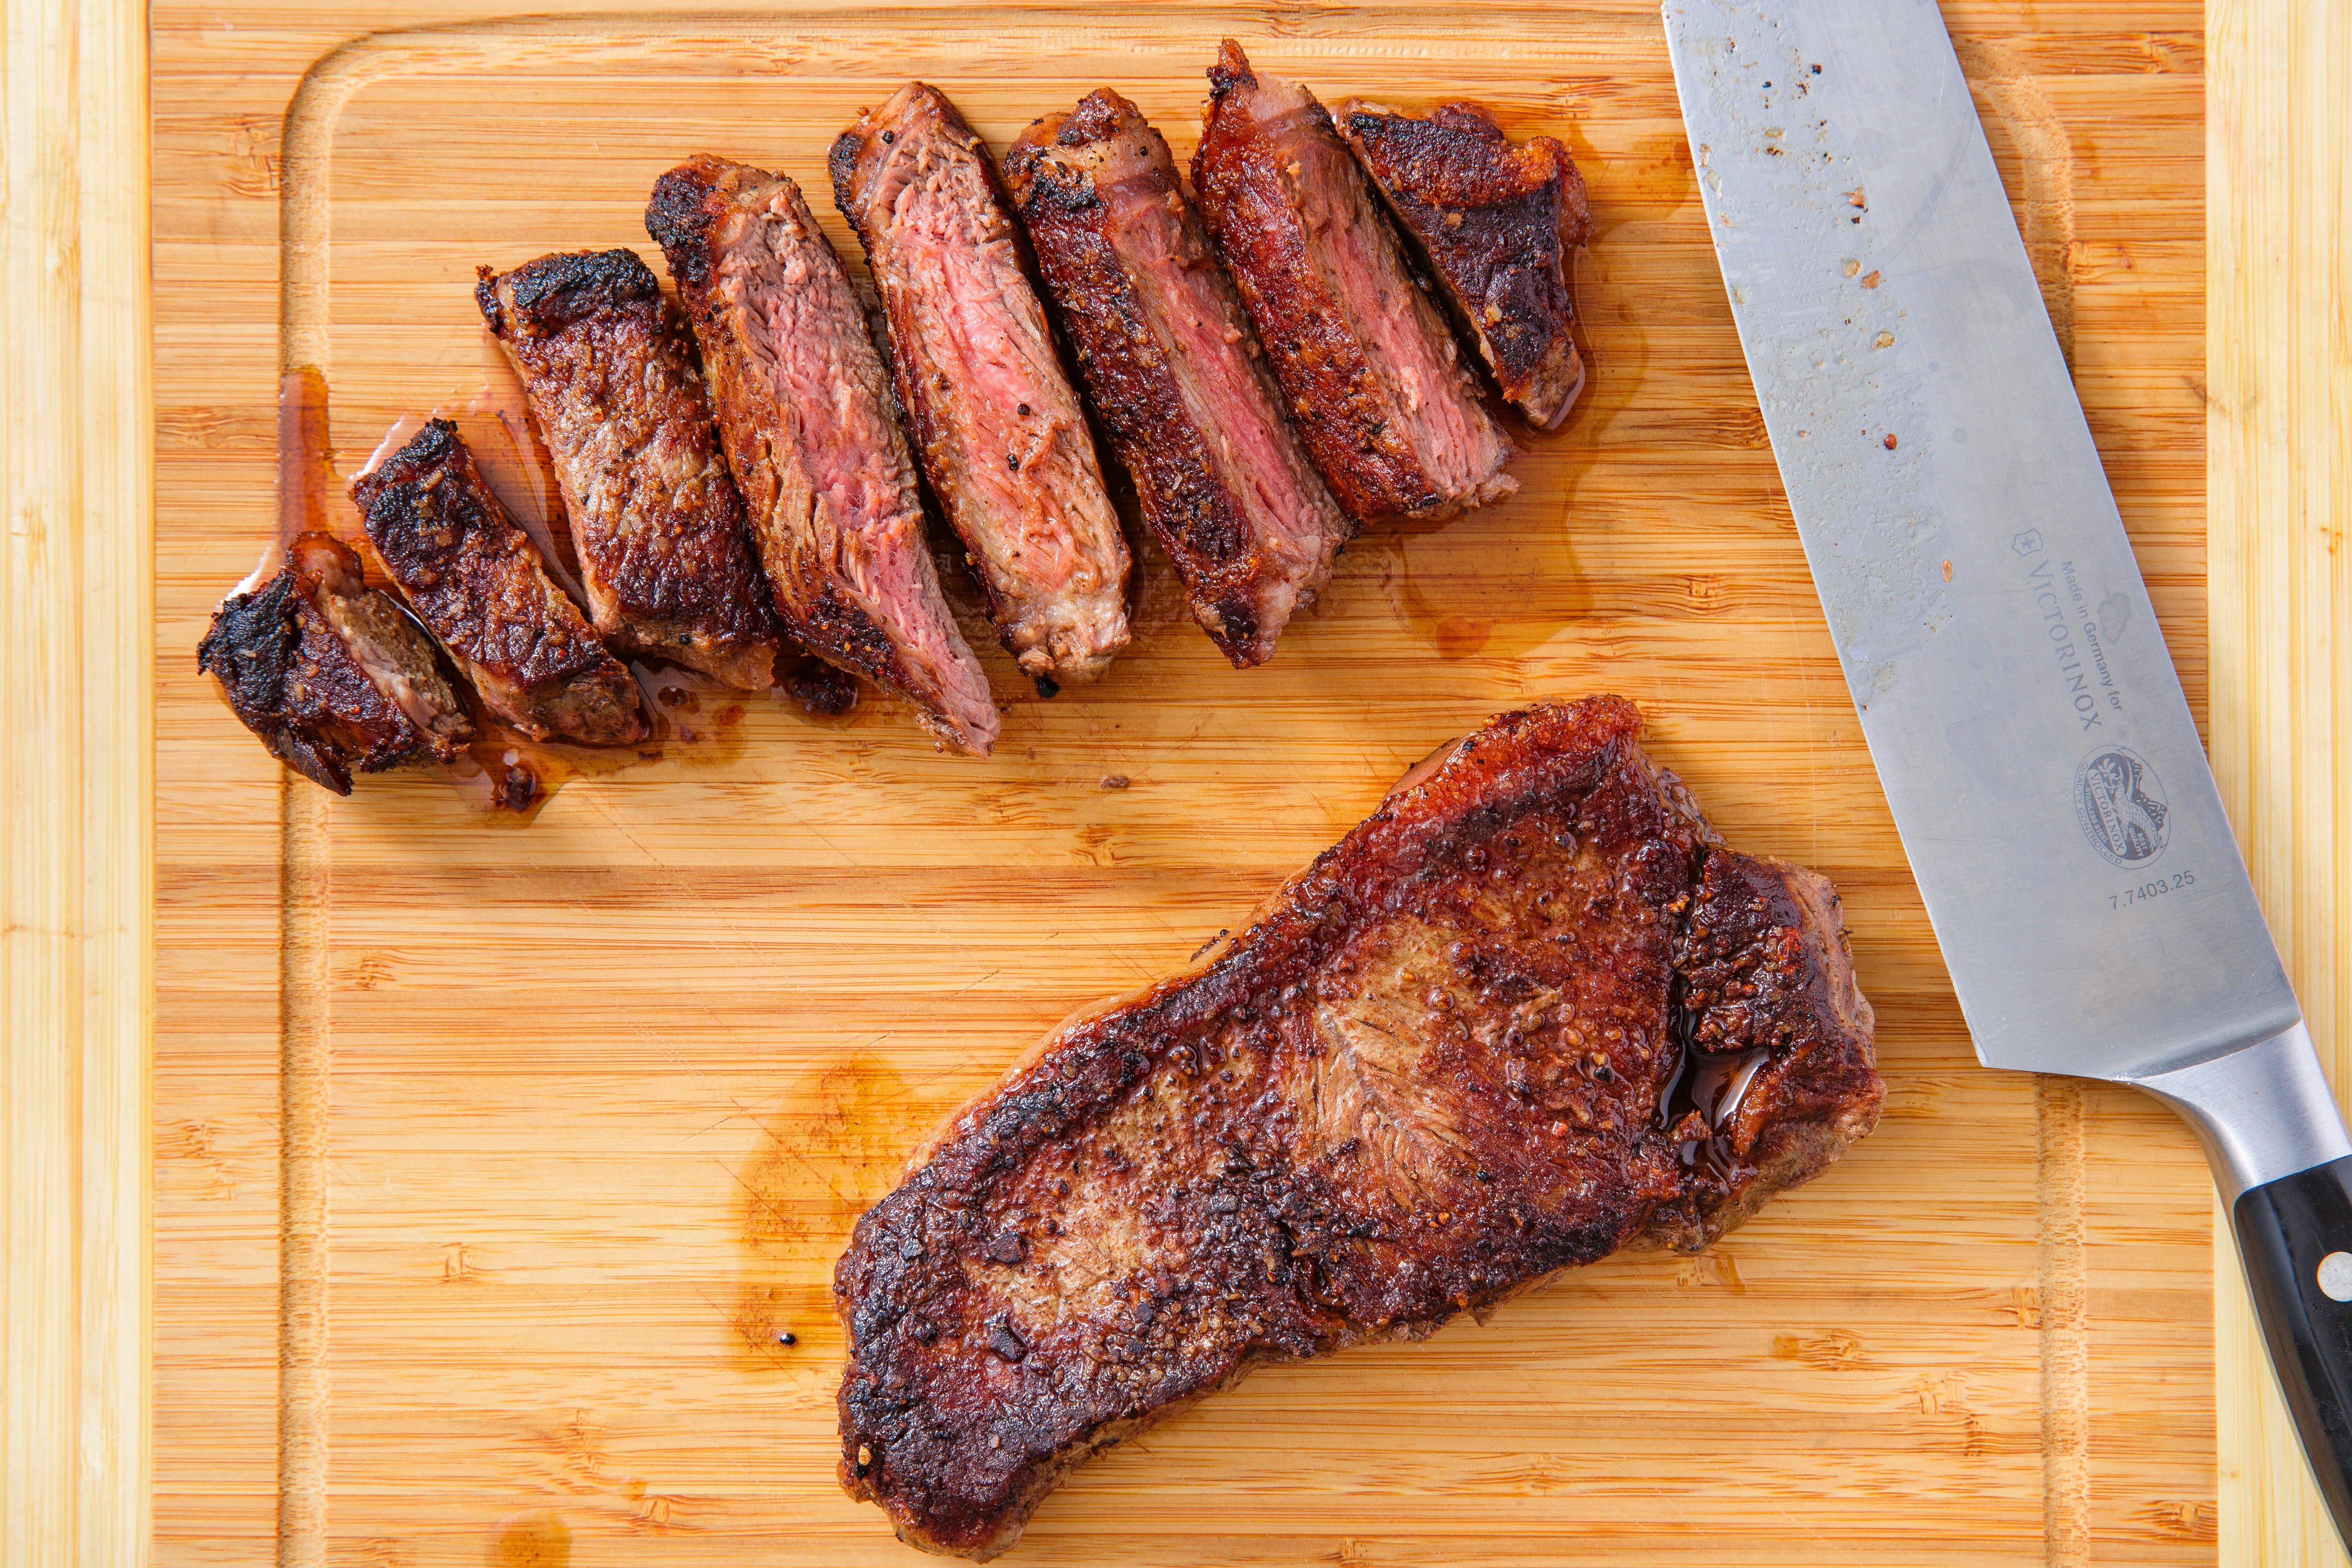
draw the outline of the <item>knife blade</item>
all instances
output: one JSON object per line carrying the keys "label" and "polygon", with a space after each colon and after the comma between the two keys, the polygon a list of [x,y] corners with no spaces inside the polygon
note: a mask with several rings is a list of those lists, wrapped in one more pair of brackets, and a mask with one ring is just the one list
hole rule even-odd
{"label": "knife blade", "polygon": [[1705,211],[1782,481],[1864,733],[1981,1062],[2137,1084],[2174,1105],[2198,1131],[2228,1201],[2274,1359],[2340,1533],[2352,1534],[2352,1148],[2260,910],[1948,34],[1934,0],[1665,0],[1666,35]]}

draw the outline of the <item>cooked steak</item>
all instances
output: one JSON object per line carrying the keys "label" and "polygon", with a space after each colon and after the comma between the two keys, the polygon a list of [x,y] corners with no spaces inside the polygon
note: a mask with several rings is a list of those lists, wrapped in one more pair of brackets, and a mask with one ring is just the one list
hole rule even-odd
{"label": "cooked steak", "polygon": [[352,772],[375,772],[424,759],[453,760],[472,732],[462,700],[440,671],[432,644],[383,593],[366,586],[357,554],[327,534],[313,532],[297,538],[283,566],[257,590],[233,595],[219,606],[197,651],[198,668],[216,675],[236,715],[287,764],[338,795],[352,793]]}
{"label": "cooked steak", "polygon": [[932,87],[911,82],[858,119],[832,146],[830,166],[836,201],[863,243],[884,306],[897,390],[934,494],[966,549],[1001,638],[1024,672],[1065,682],[1097,677],[1129,637],[1126,604],[1130,560],[1076,396],[1064,373],[984,146],[952,105]]}
{"label": "cooked steak", "polygon": [[772,686],[779,642],[738,496],[719,452],[691,341],[651,272],[632,250],[548,255],[501,275],[482,267],[476,297],[486,321],[513,359],[554,464],[596,631],[619,651],[664,657],[744,690]]}
{"label": "cooked steak", "polygon": [[1254,73],[1240,47],[1228,38],[1210,76],[1212,89],[1192,169],[1194,189],[1311,455],[1341,507],[1359,522],[1443,518],[1516,492],[1517,483],[1503,471],[1514,452],[1438,310],[1413,280],[1396,236],[1323,106],[1303,87]]}
{"label": "cooked steak", "polygon": [[1106,89],[1087,97],[1072,111],[1039,120],[1017,141],[1006,162],[1006,174],[1095,409],[1134,486],[1143,517],[1174,564],[1200,623],[1238,668],[1265,662],[1295,609],[1310,602],[1328,576],[1338,550],[1353,532],[1291,432],[1233,286],[1218,265],[1164,140],[1121,95]]}
{"label": "cooked steak", "polygon": [[675,167],[656,184],[646,213],[647,232],[661,245],[709,374],[725,454],[744,501],[779,612],[803,646],[908,698],[941,742],[979,756],[991,751],[1001,725],[985,675],[946,605],[929,552],[913,459],[888,404],[889,387],[854,288],[793,182],[783,176],[706,156]]}
{"label": "cooked steak", "polygon": [[1465,102],[1443,105],[1424,118],[1351,99],[1339,105],[1336,123],[1444,293],[1458,322],[1470,332],[1504,395],[1541,428],[1558,427],[1582,387],[1583,365],[1571,334],[1574,309],[1569,268],[1570,255],[1589,236],[1591,220],[1583,180],[1561,142],[1545,136],[1513,144],[1484,105]]}
{"label": "cooked steak", "polygon": [[984,1559],[1009,1545],[1039,1500],[1083,1458],[1264,1363],[1324,1354],[1363,1341],[1418,1338],[1568,1267],[1634,1246],[1704,1247],[1774,1191],[1812,1175],[1873,1127],[1881,1100],[1868,1007],[1854,988],[1834,894],[1811,874],[1724,851],[1679,783],[1644,760],[1631,703],[1600,698],[1507,713],[1409,773],[1371,816],[1264,904],[1255,922],[1203,968],[1066,1026],[937,1134],[904,1183],[860,1219],[834,1281],[851,1350],[839,1396],[845,1487],[884,1506],[910,1544]]}
{"label": "cooked steak", "polygon": [[638,690],[628,670],[598,640],[580,610],[551,578],[537,546],[508,514],[482,476],[452,422],[434,418],[400,449],[350,487],[377,553],[417,615],[454,658],[491,711],[534,739],[556,738],[596,746],[631,743],[647,734]]}

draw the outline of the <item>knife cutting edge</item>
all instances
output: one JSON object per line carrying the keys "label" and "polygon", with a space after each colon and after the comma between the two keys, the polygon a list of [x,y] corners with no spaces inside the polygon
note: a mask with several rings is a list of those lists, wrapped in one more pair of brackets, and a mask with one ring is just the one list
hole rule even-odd
{"label": "knife cutting edge", "polygon": [[1981,1062],[2134,1084],[2163,1099],[2196,1130],[2226,1201],[2274,1367],[2339,1533],[2352,1545],[2352,1146],[2252,890],[1947,29],[1933,0],[1665,0],[1666,34],[1706,214],[1779,468],[1864,730]]}

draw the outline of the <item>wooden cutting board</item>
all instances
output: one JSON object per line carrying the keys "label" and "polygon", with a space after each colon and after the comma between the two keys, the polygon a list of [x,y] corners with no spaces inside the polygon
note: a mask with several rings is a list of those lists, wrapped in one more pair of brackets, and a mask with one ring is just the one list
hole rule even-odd
{"label": "wooden cutting board", "polygon": [[[917,1137],[1072,1008],[1171,971],[1355,821],[1433,745],[1523,699],[1615,689],[1645,706],[1654,752],[1688,779],[1732,844],[1817,866],[1843,888],[1890,1090],[1881,1130],[1843,1163],[1700,1258],[1618,1258],[1414,1345],[1265,1373],[1086,1468],[1038,1512],[1016,1563],[2208,1562],[2215,1552],[2210,1189],[2187,1133],[2136,1095],[1979,1071],[1870,766],[1790,523],[1715,269],[1653,5],[835,6],[764,13],[493,18],[457,2],[367,9],[241,4],[154,10],[158,639],[154,1525],[161,1561],[412,1564],[908,1562],[912,1554],[834,1485],[832,1258]],[[824,721],[777,697],[693,715],[702,741],[563,787],[527,826],[499,821],[431,778],[376,777],[341,802],[284,777],[193,671],[205,616],[276,525],[281,373],[321,369],[331,455],[347,478],[400,417],[503,395],[470,296],[473,268],[563,247],[635,244],[652,179],[699,149],[783,168],[824,201],[824,150],[853,112],[911,75],[938,83],[1000,150],[1030,118],[1105,83],[1129,93],[1188,155],[1206,65],[1222,33],[1332,99],[1484,100],[1515,132],[1561,136],[1588,173],[1598,230],[1578,277],[1592,379],[1567,429],[1527,439],[1517,499],[1433,531],[1368,533],[1268,668],[1234,673],[1187,620],[1163,559],[1145,554],[1137,639],[1104,682],[1043,700],[990,647],[1006,740],[988,763],[937,755],[891,700]],[[2204,702],[2201,31],[2194,3],[1947,5],[2192,705]]]}

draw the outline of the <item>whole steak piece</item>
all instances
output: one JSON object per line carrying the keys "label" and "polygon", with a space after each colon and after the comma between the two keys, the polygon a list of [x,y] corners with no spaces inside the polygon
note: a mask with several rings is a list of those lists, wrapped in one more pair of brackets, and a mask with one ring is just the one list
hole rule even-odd
{"label": "whole steak piece", "polygon": [[1423,117],[1351,99],[1339,104],[1335,121],[1443,291],[1457,321],[1470,333],[1504,395],[1541,428],[1561,424],[1582,387],[1585,369],[1572,336],[1574,308],[1569,268],[1573,251],[1590,237],[1591,218],[1583,180],[1562,143],[1548,136],[1513,144],[1486,107],[1467,102],[1444,105]]}
{"label": "whole steak piece", "polygon": [[907,441],[890,408],[890,388],[852,283],[795,184],[787,176],[701,155],[668,171],[656,185],[645,215],[648,232],[661,247],[699,346],[712,390],[722,443],[781,616],[805,648],[907,698],[942,746],[986,756],[1001,731],[987,678],[945,602],[928,544],[919,484]]}
{"label": "whole steak piece", "polygon": [[487,323],[514,363],[554,465],[596,632],[619,652],[665,658],[744,690],[772,687],[780,644],[736,489],[722,459],[692,341],[648,268],[629,249],[547,255],[503,274],[481,267],[476,300]]}
{"label": "whole steak piece", "polygon": [[936,88],[908,83],[840,134],[828,157],[835,200],[865,247],[885,313],[897,390],[933,493],[964,548],[1003,643],[1025,674],[1066,682],[1097,678],[1129,636],[1126,604],[1131,561],[1076,393],[1066,377],[983,142]]}
{"label": "whole steak piece", "polygon": [[1228,38],[1214,67],[1192,172],[1194,189],[1316,464],[1342,508],[1360,523],[1441,519],[1517,492],[1517,482],[1503,471],[1515,451],[1437,309],[1412,279],[1396,234],[1324,107],[1306,88],[1255,72],[1240,47]]}
{"label": "whole steak piece", "polygon": [[1007,155],[1006,174],[1093,405],[1134,486],[1143,518],[1176,568],[1197,620],[1237,668],[1265,662],[1296,609],[1310,603],[1330,574],[1335,555],[1354,531],[1297,443],[1233,285],[1217,262],[1198,213],[1185,195],[1168,144],[1127,100],[1107,88],[1030,126]]}
{"label": "whole steak piece", "polygon": [[845,1488],[887,1508],[902,1539],[929,1550],[986,1558],[1008,1546],[1042,1497],[1082,1459],[1265,1363],[1322,1355],[1365,1341],[1418,1338],[1570,1267],[1633,1246],[1696,1249],[1746,1218],[1769,1194],[1813,1175],[1874,1127],[1882,1099],[1868,1005],[1855,989],[1834,890],[1811,872],[1723,850],[1680,784],[1643,757],[1633,704],[1603,697],[1507,713],[1411,772],[1370,817],[1269,899],[1252,925],[1203,968],[1066,1026],[940,1131],[900,1185],[861,1218],[834,1279],[851,1352],[839,1394]]}
{"label": "whole steak piece", "polygon": [[452,422],[436,417],[381,465],[356,479],[351,488],[370,540],[417,615],[451,654],[491,711],[535,739],[559,739],[591,745],[620,745],[641,741],[647,733],[637,687],[628,669],[600,644],[578,607],[553,581],[534,542],[506,512]]}
{"label": "whole steak piece", "polygon": [[280,569],[254,590],[233,594],[221,604],[197,649],[198,669],[214,673],[236,716],[287,765],[336,795],[351,795],[352,772],[379,772],[425,759],[452,762],[473,734],[463,700],[441,671],[433,642],[406,618],[389,595],[366,584],[357,553],[327,533],[307,532],[295,539]]}

